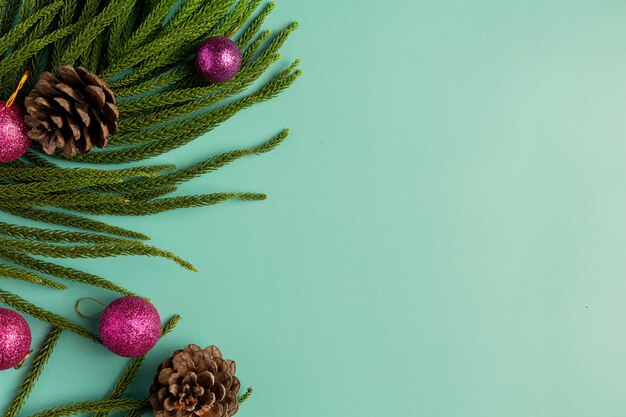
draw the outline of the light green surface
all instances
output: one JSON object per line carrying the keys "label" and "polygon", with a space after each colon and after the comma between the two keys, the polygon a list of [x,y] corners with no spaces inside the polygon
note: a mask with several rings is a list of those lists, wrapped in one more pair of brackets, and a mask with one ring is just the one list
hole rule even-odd
{"label": "light green surface", "polygon": [[[114,223],[150,233],[155,244],[184,256],[199,266],[200,274],[188,273],[165,261],[139,258],[70,263],[105,275],[151,298],[165,318],[180,312],[184,321],[153,351],[131,395],[144,396],[157,362],[188,342],[219,345],[227,357],[236,359],[242,383],[257,388],[239,417],[399,416],[450,417],[623,416],[626,411],[626,326],[622,325],[626,302],[626,4],[621,1],[369,1],[281,1],[269,24],[277,29],[295,18],[303,24],[285,48],[283,64],[301,56],[305,73],[295,87],[274,101],[249,109],[204,138],[161,160],[189,163],[211,153],[261,142],[284,127],[292,127],[291,139],[272,154],[247,159],[184,186],[185,192],[265,191],[271,198],[263,203],[231,202],[218,207],[183,211],[142,219],[115,218]],[[64,402],[103,397],[123,367],[125,361],[73,335],[64,336],[23,415]],[[79,286],[65,293],[1,284],[71,318],[76,298],[95,295],[110,302],[114,296]],[[0,373],[0,399],[6,400],[25,371]],[[31,320],[38,342],[46,327]],[[81,321],[95,330],[97,322]]]}

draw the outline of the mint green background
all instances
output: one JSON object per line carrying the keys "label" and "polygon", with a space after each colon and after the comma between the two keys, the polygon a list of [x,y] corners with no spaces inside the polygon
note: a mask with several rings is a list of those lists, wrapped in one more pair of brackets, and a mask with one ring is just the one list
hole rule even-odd
{"label": "mint green background", "polygon": [[[151,234],[154,244],[185,256],[202,271],[188,274],[167,261],[138,258],[67,262],[109,277],[153,299],[165,319],[177,312],[184,317],[178,329],[153,350],[131,394],[143,397],[158,361],[189,342],[219,345],[227,357],[238,360],[240,379],[257,390],[239,414],[243,417],[396,416],[520,416],[623,416],[626,411],[626,325],[626,256],[626,5],[623,1],[537,0],[353,2],[355,1],[281,1],[268,25],[278,29],[294,18],[303,24],[285,48],[282,64],[301,56],[305,72],[300,82],[278,99],[245,111],[209,135],[159,160],[186,164],[218,151],[260,143],[284,127],[292,127],[291,139],[272,154],[245,159],[184,186],[184,192],[265,191],[271,198],[261,203],[236,202],[139,219],[115,218],[112,222]],[[126,362],[73,335],[65,334],[23,415],[65,402],[103,397]],[[1,285],[73,319],[73,301],[82,296],[97,296],[109,302],[115,296],[78,286],[64,293],[5,282]],[[4,405],[25,371],[0,373],[0,398]],[[31,319],[37,342],[47,329]],[[98,322],[80,320],[95,330]]]}

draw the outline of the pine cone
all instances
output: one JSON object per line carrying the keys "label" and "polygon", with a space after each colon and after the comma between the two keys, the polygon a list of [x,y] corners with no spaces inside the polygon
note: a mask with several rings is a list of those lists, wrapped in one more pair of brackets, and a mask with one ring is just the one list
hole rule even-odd
{"label": "pine cone", "polygon": [[240,383],[235,374],[236,366],[234,361],[223,359],[220,350],[214,346],[210,346],[204,349],[192,344],[182,350],[178,350],[160,366],[150,389],[150,401],[156,417],[231,417],[237,412],[239,407],[237,394],[240,388]]}
{"label": "pine cone", "polygon": [[56,149],[62,149],[65,156],[72,157],[76,155],[76,147],[85,154],[90,152],[93,146],[101,148],[106,146],[109,135],[117,131],[119,114],[113,93],[106,83],[97,76],[82,67],[73,67],[68,65],[58,69],[56,75],[49,72],[44,72],[33,89],[25,99],[26,113],[25,122],[29,129],[28,136],[32,139],[39,141],[48,155],[52,155]]}

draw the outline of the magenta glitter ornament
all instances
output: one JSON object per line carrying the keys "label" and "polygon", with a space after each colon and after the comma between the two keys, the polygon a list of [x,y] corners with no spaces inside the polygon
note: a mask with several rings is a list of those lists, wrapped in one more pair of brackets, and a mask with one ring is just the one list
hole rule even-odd
{"label": "magenta glitter ornament", "polygon": [[211,37],[202,43],[198,49],[196,56],[196,67],[201,76],[207,80],[214,83],[222,83],[230,80],[239,72],[241,64],[241,53],[237,45],[230,39],[226,37]]}
{"label": "magenta glitter ornament", "polygon": [[30,327],[24,318],[16,312],[8,309],[0,308],[0,370],[4,370],[18,366],[26,358],[30,348],[32,339]]}
{"label": "magenta glitter ornament", "polygon": [[105,308],[100,321],[100,336],[105,346],[115,354],[125,357],[136,357],[147,353],[156,343],[160,337],[161,329],[160,317],[155,307],[145,299],[135,296],[125,296],[114,301]]}
{"label": "magenta glitter ornament", "polygon": [[6,101],[0,99],[0,162],[5,163],[11,162],[24,155],[31,145],[31,140],[28,136],[28,129],[25,124],[23,118],[23,114],[19,106],[14,104],[5,108]]}

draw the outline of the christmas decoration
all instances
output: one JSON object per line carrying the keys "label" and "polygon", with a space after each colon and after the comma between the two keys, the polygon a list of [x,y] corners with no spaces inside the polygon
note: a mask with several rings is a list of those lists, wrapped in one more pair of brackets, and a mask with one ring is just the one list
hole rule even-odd
{"label": "christmas decoration", "polygon": [[[0,277],[57,290],[79,283],[126,295],[135,295],[119,283],[48,260],[71,258],[99,258],[130,255],[157,256],[169,259],[194,272],[195,266],[173,254],[142,242],[150,238],[142,233],[95,220],[95,216],[144,216],[181,208],[209,206],[233,199],[252,201],[265,199],[265,194],[224,192],[208,194],[171,196],[181,184],[245,156],[270,152],[288,137],[287,129],[262,144],[218,154],[203,155],[191,166],[151,165],[145,161],[179,148],[210,131],[248,107],[269,100],[291,86],[300,75],[299,60],[264,77],[278,59],[280,49],[298,25],[294,23],[272,36],[261,28],[274,3],[258,10],[258,0],[207,0],[179,1],[89,0],[68,5],[66,0],[37,1],[11,0],[0,4],[0,47],[3,57],[0,67],[0,97],[9,97],[19,76],[28,70],[37,84],[27,87],[28,101],[17,95],[14,106],[27,107],[25,122],[35,140],[21,158],[0,167],[0,210],[36,224],[27,226],[0,222],[0,265]],[[0,289],[0,303],[52,327],[3,417],[17,417],[63,332],[71,332],[89,341],[102,345],[102,338],[75,322],[34,304],[14,292]],[[129,360],[124,374],[104,398],[56,406],[36,414],[40,417],[87,414],[104,417],[113,412],[127,411],[129,416],[138,417],[146,408],[144,399],[122,398],[143,362],[144,355]],[[198,72],[195,61],[189,59],[205,39],[223,35],[233,36],[242,62],[233,83],[209,85]],[[173,329],[176,317],[160,330],[162,336]],[[111,117],[113,104],[118,108],[117,126]],[[234,409],[231,394],[227,408],[219,402],[228,413]],[[114,168],[132,162],[139,162],[135,167]]]}
{"label": "christmas decoration", "polygon": [[213,83],[223,83],[230,80],[239,72],[241,65],[241,53],[236,43],[227,37],[217,36],[208,39],[201,44],[196,54],[196,64],[198,71],[203,78]]}
{"label": "christmas decoration", "polygon": [[240,382],[235,375],[236,365],[234,361],[223,359],[220,350],[215,346],[210,346],[204,349],[191,343],[182,350],[178,350],[159,366],[153,384],[150,389],[150,403],[154,411],[154,417],[231,417],[240,409],[237,395],[240,388]]}
{"label": "christmas decoration", "polygon": [[7,102],[0,100],[0,162],[5,163],[11,162],[19,158],[26,153],[31,144],[31,140],[27,134],[27,128],[23,120],[23,114],[21,110],[17,105],[7,106]]}
{"label": "christmas decoration", "polygon": [[29,137],[40,142],[44,151],[50,156],[58,149],[62,149],[65,156],[71,157],[75,156],[77,147],[82,153],[88,154],[93,146],[104,148],[107,144],[109,135],[117,132],[119,112],[115,100],[115,95],[104,81],[84,68],[67,65],[58,69],[56,73],[44,72],[33,89],[25,99],[25,103],[27,115],[25,121],[30,128],[28,132]]}
{"label": "christmas decoration", "polygon": [[22,76],[17,88],[7,101],[0,100],[0,162],[6,163],[14,161],[24,155],[30,146],[31,140],[27,134],[27,128],[23,120],[23,114],[20,108],[14,104],[15,99],[20,90],[26,82],[30,74],[28,71]]}
{"label": "christmas decoration", "polygon": [[100,336],[105,346],[115,354],[125,357],[134,357],[146,354],[157,342],[161,332],[160,317],[155,307],[145,299],[134,296],[127,296],[118,299],[109,304],[104,311],[100,323]]}
{"label": "christmas decoration", "polygon": [[31,331],[29,325],[21,315],[14,311],[2,308],[0,308],[0,370],[4,370],[18,366],[24,361],[29,353],[31,342]]}

